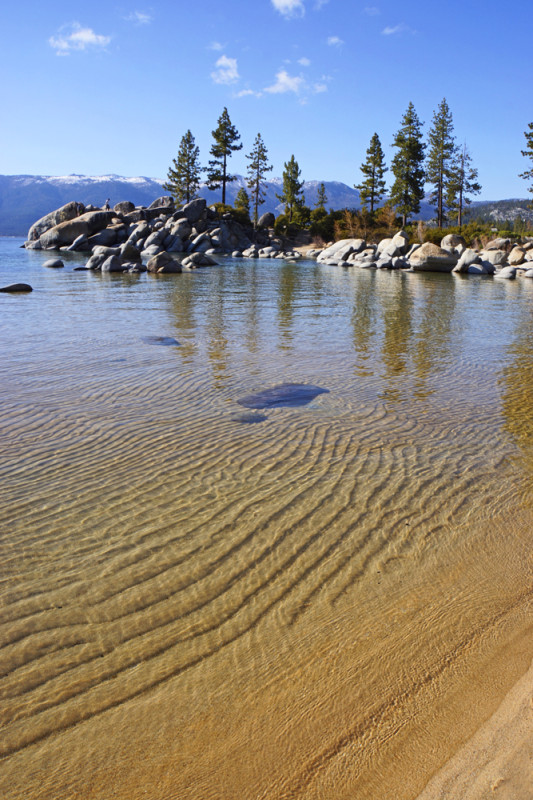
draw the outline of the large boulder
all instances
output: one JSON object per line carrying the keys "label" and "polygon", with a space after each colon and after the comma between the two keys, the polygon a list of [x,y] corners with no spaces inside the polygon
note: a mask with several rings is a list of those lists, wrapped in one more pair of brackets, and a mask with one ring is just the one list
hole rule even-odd
{"label": "large boulder", "polygon": [[265,212],[259,219],[257,225],[258,228],[270,228],[274,226],[275,220],[275,215],[271,212]]}
{"label": "large boulder", "polygon": [[409,237],[407,233],[402,230],[397,233],[393,236],[391,244],[393,245],[400,251],[400,255],[405,255],[409,248]]}
{"label": "large boulder", "polygon": [[64,267],[64,263],[61,259],[57,258],[55,259],[50,259],[44,262],[42,266],[49,268],[62,268]]}
{"label": "large boulder", "polygon": [[35,241],[39,239],[42,234],[62,223],[73,219],[79,216],[85,209],[82,204],[73,201],[46,215],[36,222],[30,229],[28,235],[28,241]]}
{"label": "large boulder", "polygon": [[179,219],[173,223],[170,229],[172,235],[177,236],[183,240],[188,238],[192,232],[192,228],[191,224],[187,218],[184,217]]}
{"label": "large boulder", "polygon": [[411,255],[410,260],[410,266],[415,271],[424,271],[451,272],[456,265],[458,260],[457,255],[449,252],[430,242],[426,242]]}
{"label": "large boulder", "polygon": [[117,236],[115,231],[111,228],[104,228],[103,230],[89,237],[88,241],[91,248],[97,246],[113,246],[116,242]]}
{"label": "large boulder", "polygon": [[484,250],[499,250],[506,249],[510,244],[510,239],[500,237],[490,241],[484,248]]}
{"label": "large boulder", "polygon": [[525,257],[526,251],[522,247],[518,246],[514,246],[510,253],[508,257],[508,261],[509,265],[513,266],[517,266],[521,264],[525,261]]}
{"label": "large boulder", "polygon": [[155,200],[150,204],[149,209],[161,208],[174,209],[174,200],[172,196],[161,196]]}
{"label": "large boulder", "polygon": [[124,267],[119,257],[112,255],[105,259],[101,266],[101,272],[124,272]]}
{"label": "large boulder", "polygon": [[63,222],[48,230],[40,236],[40,241],[43,249],[57,249],[61,246],[65,245],[67,246],[73,243],[78,236],[85,235],[88,237],[106,228],[113,218],[113,212],[99,211],[86,213],[76,218]]}
{"label": "large boulder", "polygon": [[165,252],[162,252],[150,258],[147,264],[147,271],[151,273],[163,273],[180,272],[182,271],[180,263],[172,258],[172,256]]}
{"label": "large boulder", "polygon": [[441,248],[445,250],[453,250],[458,247],[463,248],[468,247],[464,238],[458,234],[446,234],[441,241]]}
{"label": "large boulder", "polygon": [[491,250],[484,249],[480,254],[482,261],[487,261],[495,266],[502,266],[507,264],[507,254],[505,250],[499,249],[489,249]]}
{"label": "large boulder", "polygon": [[128,201],[123,201],[116,204],[113,209],[115,213],[125,215],[135,211],[135,206],[132,202]]}
{"label": "large boulder", "polygon": [[453,269],[453,273],[464,274],[468,273],[471,266],[480,263],[481,259],[479,253],[472,249],[467,248],[462,253],[456,265]]}
{"label": "large boulder", "polygon": [[181,214],[193,225],[203,217],[206,211],[207,204],[205,198],[197,198],[182,207]]}
{"label": "large boulder", "polygon": [[317,257],[317,261],[320,262],[335,260],[339,262],[345,260],[353,253],[357,253],[365,249],[367,243],[362,239],[344,239],[336,242],[329,247],[324,249]]}

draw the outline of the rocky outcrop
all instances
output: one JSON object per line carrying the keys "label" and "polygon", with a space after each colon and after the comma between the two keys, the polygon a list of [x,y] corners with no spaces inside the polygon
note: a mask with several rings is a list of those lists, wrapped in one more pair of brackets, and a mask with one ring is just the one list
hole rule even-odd
{"label": "rocky outcrop", "polygon": [[30,229],[28,235],[28,241],[32,242],[36,241],[48,230],[64,222],[74,219],[84,212],[85,208],[81,203],[74,202],[70,202],[60,208],[46,215],[36,222]]}

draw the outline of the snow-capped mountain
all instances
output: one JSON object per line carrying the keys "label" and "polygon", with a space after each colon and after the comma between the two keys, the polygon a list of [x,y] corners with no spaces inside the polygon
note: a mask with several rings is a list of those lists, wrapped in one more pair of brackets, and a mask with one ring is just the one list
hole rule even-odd
{"label": "snow-capped mountain", "polygon": [[[111,206],[122,200],[129,200],[136,205],[149,206],[157,197],[167,193],[163,188],[163,180],[146,177],[124,177],[116,175],[89,176],[72,174],[65,176],[0,175],[0,235],[25,235],[33,223],[46,214],[72,200],[101,207],[109,197]],[[325,182],[328,208],[358,208],[360,204],[358,191],[340,182]],[[265,202],[261,207],[261,212],[271,211],[278,215],[284,209],[276,195],[281,193],[282,178],[273,178],[266,182],[266,193]],[[226,203],[233,204],[240,187],[247,188],[244,176],[237,176],[235,181],[227,185]],[[307,205],[314,206],[320,181],[309,181],[304,184],[304,192]],[[199,192],[209,203],[220,202],[221,191],[210,191],[204,183]]]}

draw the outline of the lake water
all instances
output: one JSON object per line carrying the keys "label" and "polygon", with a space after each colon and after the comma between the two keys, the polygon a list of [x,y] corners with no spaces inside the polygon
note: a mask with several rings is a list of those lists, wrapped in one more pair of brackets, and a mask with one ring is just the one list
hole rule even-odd
{"label": "lake water", "polygon": [[[438,768],[487,717],[532,661],[531,590],[533,527],[533,281],[334,268],[307,262],[223,260],[221,266],[180,275],[108,275],[72,270],[85,260],[73,254],[59,270],[42,267],[49,254],[20,249],[21,239],[0,239],[0,286],[22,280],[34,286],[31,295],[0,295],[1,508],[0,513],[0,780],[4,799],[162,799],[415,798]],[[304,405],[254,410],[238,400],[288,382],[326,388]]]}

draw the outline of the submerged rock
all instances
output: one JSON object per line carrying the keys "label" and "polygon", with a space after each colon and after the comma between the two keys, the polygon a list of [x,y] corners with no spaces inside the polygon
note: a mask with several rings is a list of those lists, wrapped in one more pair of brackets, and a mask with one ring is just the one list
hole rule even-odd
{"label": "submerged rock", "polygon": [[43,266],[49,268],[63,268],[64,266],[64,262],[60,259],[49,259],[43,263]]}
{"label": "submerged rock", "polygon": [[249,408],[263,409],[281,407],[297,407],[306,405],[312,401],[315,397],[323,393],[329,393],[329,390],[310,384],[301,384],[285,383],[244,397],[237,401],[240,405]]}
{"label": "submerged rock", "polygon": [[152,345],[173,346],[179,346],[179,342],[175,338],[171,337],[159,336],[145,336],[140,339],[146,344]]}
{"label": "submerged rock", "polygon": [[0,287],[0,292],[11,293],[27,293],[33,291],[32,287],[28,284],[24,283],[16,283],[4,287]]}

